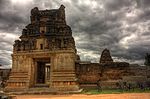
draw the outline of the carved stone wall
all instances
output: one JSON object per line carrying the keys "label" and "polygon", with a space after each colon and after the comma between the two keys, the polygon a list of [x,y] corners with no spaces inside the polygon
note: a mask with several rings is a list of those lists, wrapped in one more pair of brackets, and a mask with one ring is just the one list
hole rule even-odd
{"label": "carved stone wall", "polygon": [[120,79],[124,76],[126,76],[130,74],[129,71],[129,64],[127,63],[120,63],[122,62],[118,63],[105,64],[93,63],[88,63],[90,64],[84,63],[85,64],[81,63],[76,63],[76,72],[78,77],[78,81],[81,83],[97,83],[98,80],[104,81],[109,80],[116,80]]}
{"label": "carved stone wall", "polygon": [[100,77],[101,71],[101,65],[100,67],[99,63],[76,63],[76,72],[79,83],[94,83],[98,81]]}

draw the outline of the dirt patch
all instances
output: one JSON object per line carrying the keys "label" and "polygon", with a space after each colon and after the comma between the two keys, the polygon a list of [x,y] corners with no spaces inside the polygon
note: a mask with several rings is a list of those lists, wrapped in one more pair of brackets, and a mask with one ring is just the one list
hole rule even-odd
{"label": "dirt patch", "polygon": [[17,99],[150,99],[150,93],[127,93],[123,94],[106,94],[92,95],[75,94],[71,95],[19,95],[18,94]]}

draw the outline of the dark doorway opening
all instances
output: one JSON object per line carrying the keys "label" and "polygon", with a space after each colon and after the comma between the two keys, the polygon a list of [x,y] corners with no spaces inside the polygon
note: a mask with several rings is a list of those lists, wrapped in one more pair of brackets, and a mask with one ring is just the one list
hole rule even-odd
{"label": "dark doorway opening", "polygon": [[45,82],[45,64],[47,63],[43,62],[37,62],[37,84],[44,84]]}
{"label": "dark doorway opening", "polygon": [[50,80],[50,76],[51,68],[50,70],[51,64],[51,59],[49,58],[34,58],[35,66],[34,80],[35,84],[34,82],[34,87],[49,87]]}

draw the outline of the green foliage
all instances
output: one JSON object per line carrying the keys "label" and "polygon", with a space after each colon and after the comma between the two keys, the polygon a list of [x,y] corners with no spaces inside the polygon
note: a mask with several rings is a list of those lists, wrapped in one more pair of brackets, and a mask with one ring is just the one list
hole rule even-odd
{"label": "green foliage", "polygon": [[145,59],[145,63],[143,63],[147,66],[150,66],[150,54],[148,53],[146,53]]}
{"label": "green foliage", "polygon": [[82,94],[92,94],[90,95],[95,94],[115,94],[128,93],[150,93],[150,89],[140,90],[142,89],[137,88],[133,90],[126,90],[112,89],[105,89],[101,91],[95,90],[97,89],[93,90],[84,90],[83,89]]}

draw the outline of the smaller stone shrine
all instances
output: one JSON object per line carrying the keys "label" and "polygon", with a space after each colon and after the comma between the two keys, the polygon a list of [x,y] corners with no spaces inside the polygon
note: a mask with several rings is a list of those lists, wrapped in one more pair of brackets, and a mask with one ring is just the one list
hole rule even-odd
{"label": "smaller stone shrine", "polygon": [[100,62],[101,63],[112,63],[113,61],[113,60],[108,49],[104,49],[101,55]]}

